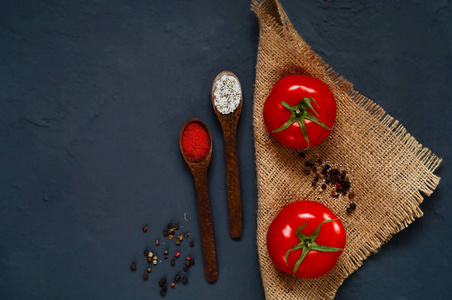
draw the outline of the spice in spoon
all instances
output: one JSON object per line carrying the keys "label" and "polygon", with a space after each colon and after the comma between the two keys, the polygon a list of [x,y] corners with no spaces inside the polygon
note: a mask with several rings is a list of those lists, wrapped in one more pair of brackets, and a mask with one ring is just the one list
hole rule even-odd
{"label": "spice in spoon", "polygon": [[187,157],[196,162],[200,161],[207,156],[210,145],[210,140],[208,134],[204,128],[195,122],[194,122],[187,125],[184,130],[182,134],[181,145],[183,151]]}
{"label": "spice in spoon", "polygon": [[236,77],[226,73],[221,76],[215,83],[214,90],[214,104],[217,110],[222,114],[229,114],[234,112],[240,103],[242,94],[240,84]]}

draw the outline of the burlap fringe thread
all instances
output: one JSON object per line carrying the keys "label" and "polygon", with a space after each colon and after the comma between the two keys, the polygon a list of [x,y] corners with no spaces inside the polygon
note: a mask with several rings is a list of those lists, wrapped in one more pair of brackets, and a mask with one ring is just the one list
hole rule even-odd
{"label": "burlap fringe thread", "polygon": [[[359,267],[370,254],[376,251],[395,234],[409,225],[414,219],[423,216],[419,205],[423,200],[421,193],[431,195],[441,179],[433,174],[442,160],[420,144],[395,120],[373,101],[358,93],[349,82],[339,75],[312,51],[292,26],[279,2],[275,0],[261,1],[253,0],[252,9],[258,17],[260,29],[254,100],[254,122],[258,192],[257,241],[262,278],[267,299],[333,299],[339,287],[348,276]],[[263,105],[274,84],[281,78],[291,74],[303,74],[319,78],[330,87],[338,103],[338,117],[331,136],[321,145],[305,151],[307,160],[315,161],[319,158],[341,168],[347,168],[356,197],[357,210],[351,214],[345,214],[344,206],[351,202],[346,197],[332,198],[317,188],[312,188],[310,179],[304,174],[304,161],[299,158],[299,152],[279,145],[266,131],[262,117]],[[283,206],[294,201],[303,199],[316,200],[330,207],[342,221],[347,231],[347,242],[346,249],[333,270],[321,278],[306,280],[295,278],[276,269],[269,258],[266,247],[266,234],[269,224]]]}

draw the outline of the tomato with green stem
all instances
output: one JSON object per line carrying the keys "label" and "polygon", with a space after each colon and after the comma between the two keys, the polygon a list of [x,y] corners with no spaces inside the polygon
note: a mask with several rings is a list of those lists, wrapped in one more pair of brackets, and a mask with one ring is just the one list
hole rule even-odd
{"label": "tomato with green stem", "polygon": [[326,84],[320,80],[313,77],[300,75],[290,75],[279,80],[274,86],[264,105],[263,116],[266,127],[272,136],[280,143],[290,148],[300,149],[304,149],[316,146],[323,142],[330,134],[333,128],[335,122],[337,111],[337,105],[333,94]]}
{"label": "tomato with green stem", "polygon": [[267,247],[270,258],[276,267],[282,271],[300,278],[314,278],[322,276],[332,270],[342,253],[346,243],[346,233],[343,224],[333,212],[323,204],[313,201],[304,200],[294,202],[284,207],[278,214],[270,225],[267,234]]}

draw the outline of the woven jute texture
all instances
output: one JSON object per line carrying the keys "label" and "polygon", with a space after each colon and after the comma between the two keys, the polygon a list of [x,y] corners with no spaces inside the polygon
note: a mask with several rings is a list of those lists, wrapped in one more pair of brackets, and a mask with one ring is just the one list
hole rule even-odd
{"label": "woven jute texture", "polygon": [[[395,120],[374,102],[354,90],[352,84],[337,74],[320,57],[316,55],[298,34],[278,1],[274,0],[252,1],[251,8],[258,17],[260,28],[253,112],[258,191],[257,241],[262,278],[267,299],[333,299],[338,288],[349,275],[363,264],[364,260],[397,233],[423,214],[419,206],[423,199],[422,193],[430,196],[441,179],[432,173],[442,161],[430,151],[421,145]],[[347,233],[347,243],[344,251],[334,269],[326,275],[315,279],[299,279],[278,270],[272,263],[268,255],[266,241],[267,230],[272,220],[283,207],[291,202],[305,199],[318,201],[329,207],[342,221]],[[325,82],[333,92],[338,106],[337,119],[331,136],[319,146],[306,150],[293,150],[280,145],[266,130],[262,116],[264,103],[274,84],[283,77],[292,74],[299,74],[313,76]],[[313,162],[319,159],[348,172],[357,207],[353,213],[347,214],[343,207],[351,201],[345,196],[331,197],[330,191],[323,192],[321,188],[311,186],[312,178],[304,174],[306,160]],[[302,151],[306,154],[306,158],[299,159]]]}

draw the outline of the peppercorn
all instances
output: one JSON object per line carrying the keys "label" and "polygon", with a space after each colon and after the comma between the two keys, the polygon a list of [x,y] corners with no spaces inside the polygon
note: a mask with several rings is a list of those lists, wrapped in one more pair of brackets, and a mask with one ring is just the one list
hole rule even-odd
{"label": "peppercorn", "polygon": [[183,238],[182,234],[178,234],[177,239],[179,239],[181,242],[183,239]]}
{"label": "peppercorn", "polygon": [[178,273],[175,277],[175,281],[178,282],[181,280],[181,277]]}
{"label": "peppercorn", "polygon": [[307,176],[308,174],[309,176],[310,172],[309,170],[305,170],[304,172]]}
{"label": "peppercorn", "polygon": [[160,295],[163,296],[164,296],[166,292],[162,289],[160,291]]}
{"label": "peppercorn", "polygon": [[147,257],[149,253],[149,251],[148,250],[144,250],[144,256],[146,256]]}
{"label": "peppercorn", "polygon": [[323,167],[327,170],[331,168],[329,164],[327,164]]}
{"label": "peppercorn", "polygon": [[300,152],[299,154],[300,158],[305,158],[306,156],[307,155],[303,152]]}
{"label": "peppercorn", "polygon": [[167,287],[165,284],[162,288],[163,291],[164,289],[165,293],[167,291]]}
{"label": "peppercorn", "polygon": [[147,260],[150,264],[152,261],[152,257],[148,257]]}
{"label": "peppercorn", "polygon": [[356,204],[355,203],[351,203],[349,206],[352,210],[356,209]]}
{"label": "peppercorn", "polygon": [[166,278],[162,277],[164,278],[161,278],[161,279],[158,284],[159,284],[160,288],[161,287],[166,283]]}
{"label": "peppercorn", "polygon": [[160,244],[159,239],[158,241],[157,239],[155,243],[158,247]]}
{"label": "peppercorn", "polygon": [[169,230],[169,234],[172,235],[174,235],[175,231],[175,229],[174,228],[170,228]]}
{"label": "peppercorn", "polygon": [[168,229],[172,229],[173,227],[172,223],[168,223]]}
{"label": "peppercorn", "polygon": [[148,273],[144,273],[143,275],[143,279],[146,280],[148,279]]}
{"label": "peppercorn", "polygon": [[348,213],[350,213],[354,210],[349,207],[347,207],[346,212]]}
{"label": "peppercorn", "polygon": [[156,261],[155,259],[153,262],[154,265],[157,265],[158,263],[157,259]]}
{"label": "peppercorn", "polygon": [[173,289],[175,287],[175,283],[173,282],[171,282],[170,285]]}
{"label": "peppercorn", "polygon": [[316,187],[317,184],[316,181],[313,181],[312,184],[313,187]]}
{"label": "peppercorn", "polygon": [[313,180],[316,182],[320,179],[319,178],[318,176],[315,176]]}
{"label": "peppercorn", "polygon": [[170,239],[170,240],[175,236],[171,234],[167,237]]}
{"label": "peppercorn", "polygon": [[177,223],[175,223],[174,228],[175,230],[179,230],[179,224]]}
{"label": "peppercorn", "polygon": [[133,262],[130,267],[131,270],[134,271],[136,270],[136,266]]}
{"label": "peppercorn", "polygon": [[158,258],[156,254],[153,258],[154,260],[158,260]]}
{"label": "peppercorn", "polygon": [[187,276],[183,276],[182,278],[182,282],[183,284],[187,284],[188,283],[188,279]]}
{"label": "peppercorn", "polygon": [[195,261],[193,258],[190,260],[190,264],[193,265],[194,265]]}
{"label": "peppercorn", "polygon": [[327,187],[326,184],[322,184],[321,187],[324,191]]}
{"label": "peppercorn", "polygon": [[322,164],[322,159],[319,158],[317,161],[318,164]]}
{"label": "peppercorn", "polygon": [[184,238],[187,239],[188,239],[188,238],[190,235],[190,233],[188,232],[184,234]]}
{"label": "peppercorn", "polygon": [[176,241],[176,245],[178,245],[178,247],[181,243],[181,242],[178,238]]}
{"label": "peppercorn", "polygon": [[348,199],[353,199],[355,197],[355,193],[353,192],[351,192],[348,197],[350,198]]}
{"label": "peppercorn", "polygon": [[142,232],[147,232],[147,227],[145,225],[142,230],[144,231]]}
{"label": "peppercorn", "polygon": [[184,264],[185,264],[185,266],[189,267],[191,265],[190,261],[186,260]]}
{"label": "peppercorn", "polygon": [[191,241],[190,243],[190,247],[194,247],[194,241]]}
{"label": "peppercorn", "polygon": [[165,260],[168,259],[168,255],[164,254],[163,257]]}
{"label": "peppercorn", "polygon": [[190,255],[189,257],[188,255],[186,258],[187,261],[190,261],[191,259]]}
{"label": "peppercorn", "polygon": [[152,257],[151,258],[153,257],[153,253],[152,252],[148,252],[148,257]]}
{"label": "peppercorn", "polygon": [[164,250],[164,255],[168,255],[169,251],[168,250]]}
{"label": "peppercorn", "polygon": [[166,230],[163,230],[163,234],[165,237],[168,236],[168,230],[164,229]]}
{"label": "peppercorn", "polygon": [[175,261],[173,258],[170,262],[171,266],[175,266]]}
{"label": "peppercorn", "polygon": [[149,273],[151,272],[151,268],[149,266],[147,269],[148,274]]}
{"label": "peppercorn", "polygon": [[179,252],[175,252],[175,256],[176,258],[180,257],[180,253]]}
{"label": "peppercorn", "polygon": [[185,264],[183,268],[184,272],[188,272],[188,268]]}
{"label": "peppercorn", "polygon": [[308,161],[306,163],[305,161],[305,166],[308,167],[313,167],[314,166],[313,163],[312,163]]}

